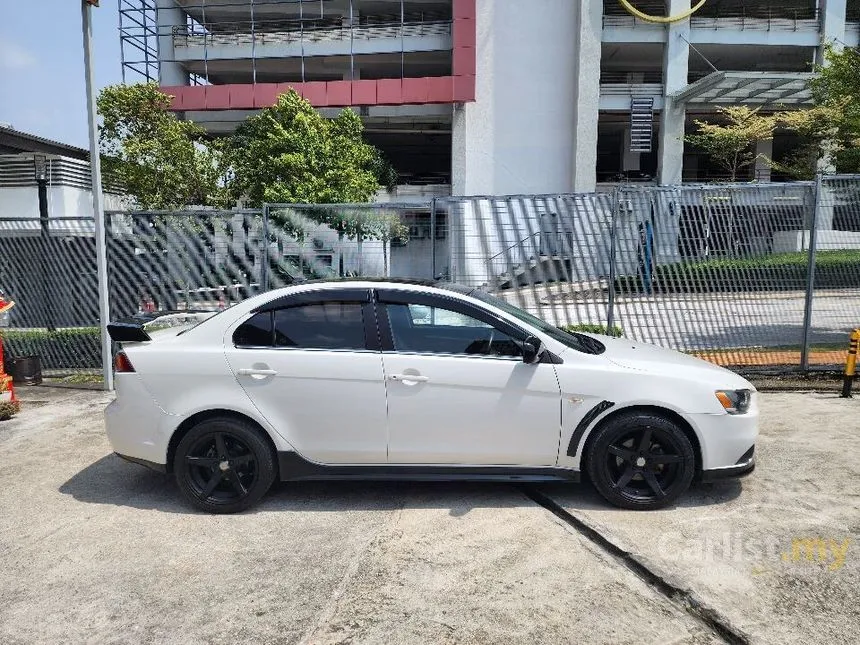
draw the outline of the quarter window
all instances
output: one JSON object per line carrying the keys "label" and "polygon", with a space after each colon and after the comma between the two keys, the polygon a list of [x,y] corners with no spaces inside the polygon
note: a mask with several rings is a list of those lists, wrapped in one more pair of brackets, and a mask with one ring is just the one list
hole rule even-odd
{"label": "quarter window", "polygon": [[353,303],[325,302],[276,310],[274,314],[274,346],[316,349],[349,350],[365,349],[365,339],[361,304]]}
{"label": "quarter window", "polygon": [[233,335],[233,341],[235,346],[240,347],[271,347],[273,338],[272,317],[271,312],[257,313],[237,328]]}
{"label": "quarter window", "polygon": [[387,309],[395,351],[448,354],[458,354],[505,357],[522,357],[522,341],[516,339],[485,322],[459,312],[437,307],[411,304],[387,304]]}

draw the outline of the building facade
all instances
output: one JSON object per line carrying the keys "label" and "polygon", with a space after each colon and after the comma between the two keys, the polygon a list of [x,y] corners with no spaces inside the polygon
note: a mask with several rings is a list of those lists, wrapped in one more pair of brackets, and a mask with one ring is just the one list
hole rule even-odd
{"label": "building facade", "polygon": [[[386,153],[400,173],[402,183],[458,195],[592,192],[604,183],[637,180],[669,184],[722,178],[706,157],[684,145],[683,138],[696,118],[707,118],[720,105],[743,103],[774,110],[809,104],[808,81],[827,44],[855,47],[860,43],[860,0],[710,0],[690,18],[662,25],[635,18],[616,0],[243,0],[120,0],[124,71],[156,80],[174,98],[173,109],[216,134],[231,131],[241,120],[293,87],[325,114],[350,106],[364,119],[368,139]],[[690,9],[690,0],[639,0],[633,4],[644,13],[672,17]],[[758,151],[776,160],[791,150],[792,138],[781,134]],[[767,166],[750,169],[750,179],[771,180]]]}

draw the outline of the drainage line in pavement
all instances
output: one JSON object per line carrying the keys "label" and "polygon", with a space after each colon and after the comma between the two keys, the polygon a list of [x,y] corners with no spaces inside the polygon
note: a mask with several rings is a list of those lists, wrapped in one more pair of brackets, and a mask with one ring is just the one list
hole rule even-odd
{"label": "drainage line in pavement", "polygon": [[690,592],[674,585],[636,559],[631,554],[612,542],[596,530],[571,514],[556,502],[532,488],[525,487],[521,489],[526,496],[578,531],[582,535],[614,557],[645,582],[654,588],[675,604],[681,606],[686,612],[706,625],[731,645],[749,645],[749,638],[730,624],[728,620],[713,609],[704,605]]}

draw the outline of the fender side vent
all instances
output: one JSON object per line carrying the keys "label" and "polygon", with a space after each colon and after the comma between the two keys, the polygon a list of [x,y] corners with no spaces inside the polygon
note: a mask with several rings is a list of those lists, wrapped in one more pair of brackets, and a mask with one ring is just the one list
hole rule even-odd
{"label": "fender side vent", "polygon": [[576,455],[578,450],[579,444],[585,432],[595,419],[615,405],[614,402],[603,400],[586,413],[577,426],[572,435],[567,451],[567,455],[572,457]]}

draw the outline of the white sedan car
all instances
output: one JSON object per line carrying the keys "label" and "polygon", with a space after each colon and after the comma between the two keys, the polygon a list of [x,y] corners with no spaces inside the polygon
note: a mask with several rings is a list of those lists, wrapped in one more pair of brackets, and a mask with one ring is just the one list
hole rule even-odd
{"label": "white sedan car", "polygon": [[565,332],[485,292],[454,284],[363,280],[307,283],[254,296],[190,328],[146,332],[139,322],[110,324],[110,335],[123,346],[115,361],[117,397],[106,409],[107,433],[115,451],[124,458],[175,475],[181,492],[198,508],[219,514],[243,510],[262,498],[274,481],[333,479],[579,481],[584,474],[610,503],[629,509],[656,509],[672,503],[695,481],[740,476],[753,471],[758,412],[754,386],[736,374],[695,358],[630,340]]}

